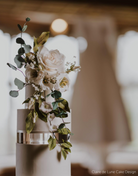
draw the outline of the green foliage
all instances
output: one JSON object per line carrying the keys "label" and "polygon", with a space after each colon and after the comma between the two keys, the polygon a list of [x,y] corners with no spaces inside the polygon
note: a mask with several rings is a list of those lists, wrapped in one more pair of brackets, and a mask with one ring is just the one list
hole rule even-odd
{"label": "green foliage", "polygon": [[38,114],[38,117],[45,122],[47,122],[47,114],[43,112],[40,110],[39,109],[39,103],[36,102],[35,105],[35,109]]}
{"label": "green foliage", "polygon": [[21,32],[22,32],[22,26],[21,28],[20,24],[17,24],[18,27]]}
{"label": "green foliage", "polygon": [[23,44],[25,52],[25,53],[29,53],[32,47],[29,45]]}
{"label": "green foliage", "polygon": [[22,29],[22,32],[25,32],[27,28],[27,25],[24,25]]}
{"label": "green foliage", "polygon": [[14,61],[19,69],[20,68],[23,66],[23,64],[20,60],[24,59],[19,55],[16,55],[14,59]]}
{"label": "green foliage", "polygon": [[69,124],[71,122],[63,122],[65,123],[61,123],[58,128],[59,129],[60,129],[64,128],[65,124]]}
{"label": "green foliage", "polygon": [[70,112],[70,110],[69,106],[68,101],[62,98],[57,99],[60,100],[62,100],[58,105],[60,108],[66,111]]}
{"label": "green foliage", "polygon": [[52,102],[53,108],[53,110],[56,110],[58,106],[58,103],[56,102]]}
{"label": "green foliage", "polygon": [[66,160],[67,156],[67,153],[64,148],[61,148],[61,153],[65,160]]}
{"label": "green foliage", "polygon": [[56,146],[56,138],[52,138],[50,135],[50,138],[48,140],[49,146],[49,150],[53,150]]}
{"label": "green foliage", "polygon": [[26,19],[26,22],[29,22],[30,20],[30,18],[28,16]]}
{"label": "green foliage", "polygon": [[61,96],[61,92],[56,90],[54,90],[51,94],[52,97],[56,99],[59,99]]}
{"label": "green foliage", "polygon": [[16,97],[20,94],[18,93],[20,92],[13,90],[9,92],[9,95],[12,97]]}
{"label": "green foliage", "polygon": [[19,36],[16,40],[16,43],[21,44],[25,44],[25,41],[21,38]]}
{"label": "green foliage", "polygon": [[63,128],[59,129],[60,128],[57,129],[58,133],[60,133],[64,135],[70,134],[72,132],[67,128]]}
{"label": "green foliage", "polygon": [[30,99],[30,98],[26,99],[22,104],[27,103],[29,103]]}
{"label": "green foliage", "polygon": [[9,63],[6,64],[11,68],[16,71],[17,69],[15,66]]}
{"label": "green foliage", "polygon": [[72,145],[70,142],[66,141],[63,140],[63,143],[61,145],[61,151],[62,155],[64,158],[65,160],[69,151],[70,154],[71,153],[71,149],[69,149],[73,146]]}
{"label": "green foliage", "polygon": [[65,112],[65,111],[58,107],[58,108],[52,111],[51,113],[54,113],[56,117],[64,118],[68,117],[68,113]]}
{"label": "green foliage", "polygon": [[35,112],[31,111],[30,112],[27,117],[26,120],[26,132],[29,134],[33,129],[35,125],[35,123],[33,123],[33,119],[34,117],[37,121],[38,115],[38,113],[34,111]]}
{"label": "green foliage", "polygon": [[34,45],[33,49],[35,53],[38,51],[38,47],[39,47],[45,44],[45,43],[49,37],[49,32],[42,32],[42,34],[37,38],[34,37]]}
{"label": "green foliage", "polygon": [[19,47],[18,53],[19,55],[23,55],[25,52],[24,48],[22,46],[20,49]]}
{"label": "green foliage", "polygon": [[17,78],[15,78],[14,82],[15,84],[18,88],[18,89],[22,90],[20,89],[24,88],[25,85],[26,84]]}

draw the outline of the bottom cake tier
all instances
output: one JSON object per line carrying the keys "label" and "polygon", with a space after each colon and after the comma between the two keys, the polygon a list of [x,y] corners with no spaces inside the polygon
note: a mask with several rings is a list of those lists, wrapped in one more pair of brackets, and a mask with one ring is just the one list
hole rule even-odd
{"label": "bottom cake tier", "polygon": [[[48,131],[48,127],[46,123],[39,119],[37,120],[36,125],[34,129],[30,134],[26,134],[25,127],[25,120],[30,110],[26,109],[21,109],[17,111],[17,134],[16,155],[16,176],[56,176],[54,175],[61,176],[71,176],[71,166],[70,155],[69,153],[65,161],[62,155],[61,157],[60,149],[60,145],[58,143],[57,145],[54,149],[50,151],[48,147],[48,141],[49,137],[53,135],[53,134]],[[65,119],[67,122],[71,122],[71,117],[69,114],[69,117]],[[58,123],[61,119],[57,118],[54,122],[55,124],[59,124]],[[68,128],[70,129],[72,124],[68,124]],[[60,139],[61,135],[60,137],[57,133],[57,138]],[[69,139],[64,139],[67,140]]]}
{"label": "bottom cake tier", "polygon": [[59,147],[60,146],[56,146],[55,150],[49,151],[48,145],[38,145],[22,144],[18,144],[17,142],[16,147],[16,176],[71,176],[71,171],[70,156],[69,154],[67,158],[65,161],[63,157],[58,155]]}

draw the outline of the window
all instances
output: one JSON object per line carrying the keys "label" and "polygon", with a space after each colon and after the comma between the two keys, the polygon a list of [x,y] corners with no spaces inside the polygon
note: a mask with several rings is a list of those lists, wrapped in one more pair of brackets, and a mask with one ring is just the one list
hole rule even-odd
{"label": "window", "polygon": [[116,68],[117,78],[121,87],[121,93],[122,97],[125,107],[129,121],[133,140],[136,141],[138,140],[138,126],[137,128],[138,120],[138,33],[134,31],[130,31],[123,35],[119,36],[117,46],[117,66]]}

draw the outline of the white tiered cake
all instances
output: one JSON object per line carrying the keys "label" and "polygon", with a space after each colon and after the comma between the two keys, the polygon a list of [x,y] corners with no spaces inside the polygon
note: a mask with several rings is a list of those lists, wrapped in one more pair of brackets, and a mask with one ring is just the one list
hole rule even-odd
{"label": "white tiered cake", "polygon": [[[35,126],[33,130],[30,134],[26,134],[25,123],[26,118],[30,110],[28,109],[18,109],[17,112],[17,134],[16,155],[16,176],[56,176],[54,175],[61,176],[71,176],[71,171],[70,154],[68,155],[66,160],[61,156],[59,154],[60,149],[59,144],[52,150],[50,151],[48,147],[48,140],[51,134],[53,133],[49,133],[49,127],[47,123],[38,118],[38,119]],[[26,89],[26,98],[33,94],[33,89],[29,87],[29,88]],[[62,123],[60,118],[56,118],[53,121],[54,125]],[[69,112],[69,117],[65,118],[65,122],[71,122],[71,117]],[[66,125],[70,130],[71,126],[71,123]]]}

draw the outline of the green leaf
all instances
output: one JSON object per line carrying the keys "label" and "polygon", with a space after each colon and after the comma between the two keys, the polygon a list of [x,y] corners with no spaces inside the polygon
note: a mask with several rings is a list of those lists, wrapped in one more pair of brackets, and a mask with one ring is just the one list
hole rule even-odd
{"label": "green leaf", "polygon": [[17,70],[17,68],[13,65],[9,63],[7,63],[8,66],[14,70]]}
{"label": "green leaf", "polygon": [[53,108],[53,110],[56,110],[58,106],[58,103],[56,102],[52,102]]}
{"label": "green leaf", "polygon": [[30,18],[28,16],[26,19],[26,22],[29,22],[30,20]]}
{"label": "green leaf", "polygon": [[24,48],[22,46],[20,49],[19,47],[18,53],[19,55],[23,55],[25,52]]}
{"label": "green leaf", "polygon": [[30,99],[30,98],[26,99],[22,104],[27,103],[29,103]]}
{"label": "green leaf", "polygon": [[58,128],[60,129],[64,128],[65,124],[69,124],[71,122],[63,122],[65,123],[61,123]]}
{"label": "green leaf", "polygon": [[22,26],[21,28],[20,24],[17,24],[18,27],[21,32],[22,32]]}
{"label": "green leaf", "polygon": [[16,55],[14,59],[14,61],[19,69],[20,68],[23,66],[23,63],[19,61],[19,59],[21,56],[20,55]]}
{"label": "green leaf", "polygon": [[18,88],[18,89],[22,90],[20,89],[24,88],[25,83],[20,80],[16,78],[15,78],[14,82],[15,84]]}
{"label": "green leaf", "polygon": [[71,146],[66,143],[63,143],[60,145],[66,148],[70,148]]}
{"label": "green leaf", "polygon": [[61,129],[57,129],[58,133],[60,133],[66,135],[71,133],[71,131],[67,128],[63,128]]}
{"label": "green leaf", "polygon": [[53,150],[56,146],[56,139],[51,137],[50,135],[50,138],[48,140],[49,146],[49,150]]}
{"label": "green leaf", "polygon": [[67,154],[65,150],[63,149],[65,148],[61,148],[61,153],[65,160],[66,160],[67,156]]}
{"label": "green leaf", "polygon": [[55,89],[51,95],[53,98],[58,99],[61,97],[61,92],[56,90]]}
{"label": "green leaf", "polygon": [[72,146],[72,144],[70,142],[66,141],[64,142],[67,143],[71,148]]}
{"label": "green leaf", "polygon": [[[32,112],[31,110],[26,119],[26,132],[29,134],[33,129],[35,125],[35,123],[33,123],[33,119],[35,115],[38,116],[38,115],[35,111],[33,114],[33,110]],[[37,117],[36,118],[37,120]]]}
{"label": "green leaf", "polygon": [[39,103],[35,103],[35,110],[37,111],[38,115],[39,118],[45,122],[47,122],[47,114],[43,112],[40,110],[39,109]]}
{"label": "green leaf", "polygon": [[10,90],[9,95],[13,97],[17,97],[19,94],[19,92],[17,91],[11,91]]}
{"label": "green leaf", "polygon": [[25,52],[25,53],[29,53],[32,47],[29,45],[23,44]]}
{"label": "green leaf", "polygon": [[[63,101],[59,103],[59,107],[62,109],[67,111],[70,112],[69,104],[68,104],[67,100],[63,99],[64,98],[60,98],[57,100],[61,100]],[[61,106],[61,104],[62,104],[62,105]],[[63,107],[63,105],[64,105],[64,106]]]}
{"label": "green leaf", "polygon": [[66,123],[61,123],[58,128],[60,129],[64,128],[65,124]]}
{"label": "green leaf", "polygon": [[64,148],[64,150],[71,153],[71,149],[69,148]]}
{"label": "green leaf", "polygon": [[40,36],[37,38],[34,37],[34,45],[33,49],[35,53],[38,51],[38,47],[39,47],[45,44],[45,43],[49,37],[49,32],[42,32]]}
{"label": "green leaf", "polygon": [[57,150],[57,158],[60,163],[61,160],[61,150],[59,153]]}
{"label": "green leaf", "polygon": [[24,25],[22,29],[22,32],[25,32],[27,28],[27,25]]}
{"label": "green leaf", "polygon": [[25,41],[21,38],[19,36],[16,40],[16,43],[21,44],[25,44]]}
{"label": "green leaf", "polygon": [[64,118],[68,117],[68,113],[67,113],[59,107],[58,108],[52,111],[51,113],[54,113],[56,117]]}

